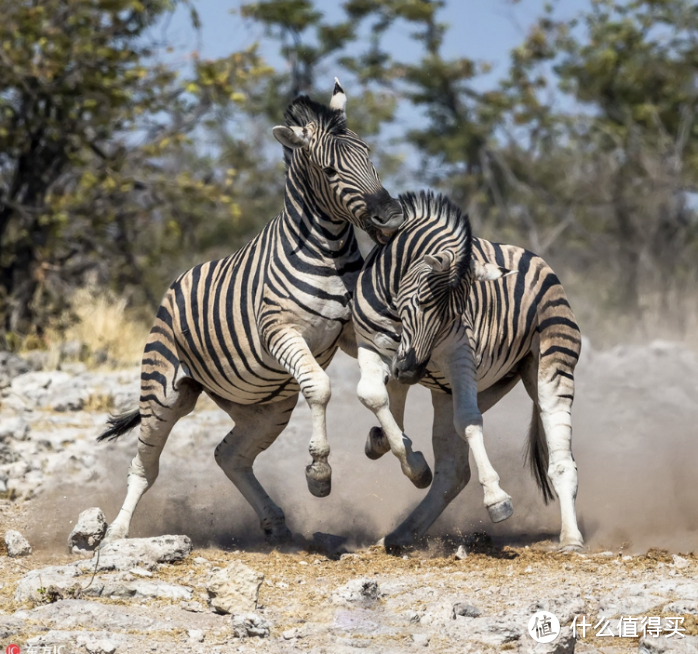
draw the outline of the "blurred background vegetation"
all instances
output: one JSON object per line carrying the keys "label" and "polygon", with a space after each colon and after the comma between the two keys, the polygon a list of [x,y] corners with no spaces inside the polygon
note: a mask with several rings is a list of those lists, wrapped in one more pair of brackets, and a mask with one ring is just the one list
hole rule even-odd
{"label": "blurred background vegetation", "polygon": [[[172,0],[0,0],[0,350],[49,349],[68,337],[83,343],[80,356],[121,363],[136,359],[163,291],[176,275],[197,262],[224,256],[241,246],[281,209],[283,200],[282,152],[270,134],[289,101],[302,92],[325,101],[335,74],[349,91],[349,125],[373,145],[373,159],[392,193],[429,186],[447,192],[470,213],[477,236],[520,245],[545,257],[562,278],[583,329],[595,345],[660,336],[695,339],[698,311],[698,6],[691,0],[590,0],[578,15],[562,17],[555,2],[546,6],[508,57],[505,73],[493,78],[488,62],[445,55],[442,0],[346,0],[331,10],[320,0],[269,0],[219,6],[261,36],[259,44],[243,47],[231,42],[227,56],[209,60],[191,48],[184,63],[175,57],[162,26],[174,12],[188,11],[194,30],[200,27],[195,3]],[[393,32],[408,36],[409,48],[391,47]]]}

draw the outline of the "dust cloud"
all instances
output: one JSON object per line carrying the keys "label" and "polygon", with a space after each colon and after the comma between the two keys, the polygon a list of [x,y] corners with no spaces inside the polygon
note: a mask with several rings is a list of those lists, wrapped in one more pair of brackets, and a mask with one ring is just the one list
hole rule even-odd
{"label": "dust cloud", "polygon": [[[589,547],[636,553],[655,547],[681,552],[698,550],[698,356],[678,345],[657,342],[651,345],[620,348],[605,352],[592,351],[588,343],[577,370],[577,390],[573,414],[574,436],[573,448],[579,471],[578,518]],[[364,440],[375,419],[356,399],[357,365],[340,353],[329,369],[333,382],[333,396],[329,407],[328,428],[332,448],[333,486],[331,496],[319,500],[308,493],[303,470],[309,461],[310,415],[305,403],[300,402],[287,429],[257,461],[254,471],[273,499],[284,509],[290,529],[304,539],[318,531],[346,536],[351,545],[369,545],[394,529],[427,492],[413,487],[401,473],[397,459],[389,454],[374,462],[363,455]],[[132,523],[131,536],[151,536],[166,533],[187,533],[198,546],[261,548],[265,546],[256,515],[214,462],[213,449],[233,426],[228,417],[204,399],[194,413],[178,423],[163,454],[158,481],[142,500]],[[482,492],[474,469],[471,481],[430,530],[430,536],[459,536],[485,530],[498,545],[557,540],[560,521],[558,502],[545,506],[522,457],[530,414],[530,401],[520,385],[485,415],[485,439],[492,462],[514,503],[514,515],[504,523],[492,525],[482,504]],[[69,485],[56,486],[32,500],[32,514],[44,517],[33,529],[36,540],[41,532],[45,547],[62,546],[80,510],[99,505],[113,521],[124,498],[127,466],[135,451],[136,438],[133,434],[109,445],[93,443],[96,467],[94,480],[78,489]],[[406,420],[407,434],[433,464],[430,440],[432,409],[428,391],[419,387],[410,390]]]}

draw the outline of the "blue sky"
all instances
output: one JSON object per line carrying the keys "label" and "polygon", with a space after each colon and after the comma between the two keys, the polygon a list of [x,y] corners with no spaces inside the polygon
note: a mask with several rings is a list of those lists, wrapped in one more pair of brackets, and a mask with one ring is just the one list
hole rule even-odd
{"label": "blue sky", "polygon": [[[440,14],[440,19],[449,24],[444,46],[444,54],[449,57],[463,56],[493,64],[495,75],[503,74],[507,67],[508,52],[523,40],[528,28],[543,11],[544,0],[522,0],[514,4],[509,0],[447,0],[445,8]],[[241,4],[238,0],[191,0],[200,15],[202,26],[201,36],[197,36],[190,24],[186,7],[181,6],[167,25],[166,35],[177,47],[177,51],[182,57],[193,50],[199,50],[202,57],[217,58],[251,45],[263,37],[262,29],[245,22],[234,12]],[[392,29],[384,47],[404,57],[405,48],[414,47],[409,38],[409,32],[406,27],[401,34]],[[558,15],[569,16],[590,5],[590,0],[564,0],[558,4]],[[330,18],[339,17],[338,2],[316,0],[316,7]],[[263,52],[268,57],[273,58],[273,52]]]}
{"label": "blue sky", "polygon": [[[443,55],[448,58],[465,57],[492,65],[492,72],[475,80],[474,85],[484,90],[506,73],[510,50],[522,42],[529,28],[543,12],[545,0],[524,0],[514,3],[509,0],[447,0],[444,8],[438,15],[439,20],[448,24],[444,42]],[[242,20],[237,11],[242,4],[241,0],[190,0],[200,15],[202,29],[198,34],[191,24],[188,7],[182,5],[165,23],[154,28],[154,34],[174,46],[174,52],[166,58],[186,66],[190,60],[191,52],[196,50],[202,58],[218,58],[260,42],[262,55],[277,68],[283,64],[274,49],[264,43],[263,28]],[[393,152],[396,146],[411,168],[416,170],[419,158],[417,152],[403,142],[402,136],[406,128],[417,123],[422,115],[412,106],[399,107],[395,123],[384,126],[382,137],[393,142]],[[406,60],[412,50],[416,58],[422,53],[410,37],[410,27],[393,27],[388,32],[382,47],[400,60]],[[592,0],[561,0],[557,3],[556,16],[567,18],[590,6]],[[339,19],[343,16],[337,1],[315,0],[316,8],[325,13],[328,20]],[[333,77],[338,73],[329,66],[317,71],[317,85],[331,90]],[[349,96],[349,111],[354,98],[350,84],[343,80]]]}

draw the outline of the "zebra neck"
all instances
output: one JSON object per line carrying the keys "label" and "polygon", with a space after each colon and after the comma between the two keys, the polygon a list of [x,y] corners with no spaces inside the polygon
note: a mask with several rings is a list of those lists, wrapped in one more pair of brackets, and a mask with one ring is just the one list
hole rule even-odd
{"label": "zebra neck", "polygon": [[350,223],[345,219],[333,216],[331,212],[322,207],[313,194],[306,179],[301,181],[290,174],[287,179],[285,196],[283,221],[286,227],[286,235],[300,247],[313,249],[334,259],[339,251],[346,251],[346,247],[349,240],[354,241]]}

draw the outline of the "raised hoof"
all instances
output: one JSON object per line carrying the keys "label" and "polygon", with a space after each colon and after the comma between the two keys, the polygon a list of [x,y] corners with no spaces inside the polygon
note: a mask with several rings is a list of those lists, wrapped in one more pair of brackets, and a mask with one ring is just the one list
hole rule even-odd
{"label": "raised hoof", "polygon": [[368,458],[372,460],[377,460],[385,454],[390,451],[390,447],[388,439],[385,436],[381,427],[372,427],[368,435],[365,446],[365,453]]}
{"label": "raised hoof", "polygon": [[412,467],[417,470],[417,474],[410,478],[412,482],[417,488],[422,489],[429,487],[432,482],[433,478],[432,472],[424,457],[421,452],[418,451],[413,453],[415,461],[415,465]]}
{"label": "raised hoof", "polygon": [[507,499],[487,507],[491,521],[494,523],[502,522],[508,518],[513,514],[513,506],[511,500]]}
{"label": "raised hoof", "polygon": [[331,469],[328,463],[316,462],[306,467],[306,479],[309,491],[313,496],[321,498],[329,495],[331,491]]}

